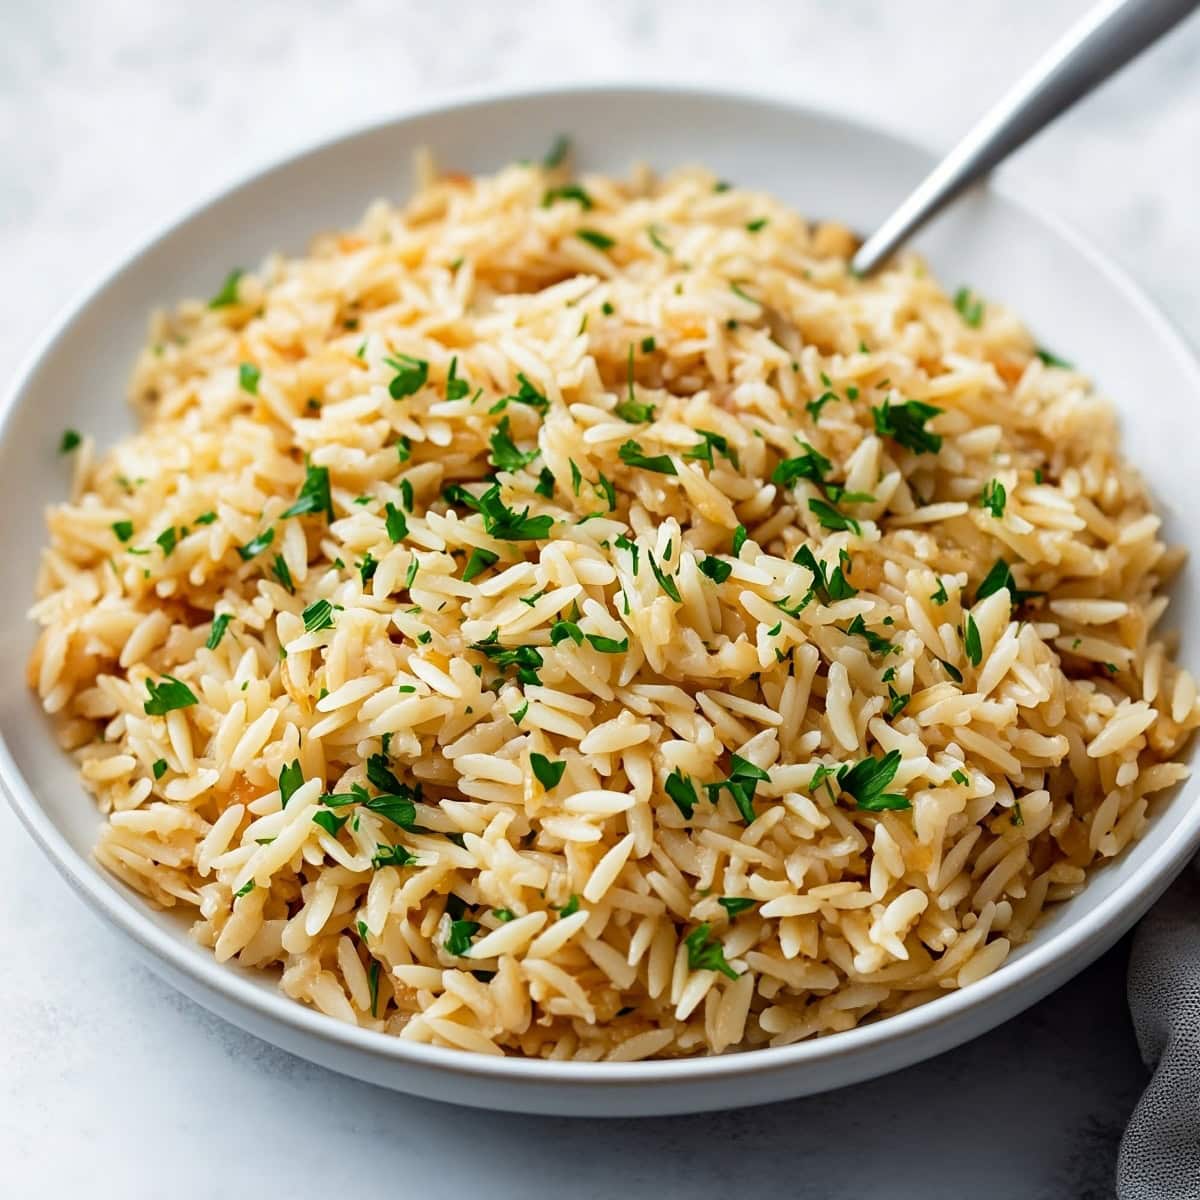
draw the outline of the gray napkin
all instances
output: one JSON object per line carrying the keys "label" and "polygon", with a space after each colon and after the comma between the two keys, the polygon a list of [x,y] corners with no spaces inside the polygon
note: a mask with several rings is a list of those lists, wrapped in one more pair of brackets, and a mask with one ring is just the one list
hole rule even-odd
{"label": "gray napkin", "polygon": [[1132,1116],[1121,1145],[1117,1173],[1119,1200],[1196,1200],[1200,1197],[1200,862],[1193,862],[1142,922],[1135,937],[1129,966],[1128,997],[1141,1055],[1154,1074]]}

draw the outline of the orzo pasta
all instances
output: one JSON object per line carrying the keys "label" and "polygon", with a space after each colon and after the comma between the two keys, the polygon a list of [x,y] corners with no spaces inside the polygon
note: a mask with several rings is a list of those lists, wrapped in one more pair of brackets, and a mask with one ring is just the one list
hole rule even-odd
{"label": "orzo pasta", "polygon": [[356,231],[318,238],[309,255],[230,274],[216,296],[156,317],[132,382],[142,430],[99,455],[83,437],[72,499],[52,510],[34,617],[44,626],[28,671],[106,819],[96,856],[153,904],[181,908],[218,959],[279,972],[285,993],[337,1018],[408,1039],[488,1053],[619,1061],[784,1044],[908,1008],[994,971],[1049,905],[1081,890],[1088,870],[1140,835],[1152,796],[1185,776],[1177,756],[1198,720],[1196,686],[1155,631],[1180,554],[1164,546],[1143,482],[1120,458],[1111,414],[1076,370],[1037,347],[1013,315],[965,290],[950,298],[912,256],[863,281],[848,274],[846,230],[811,226],[766,195],[726,187],[698,169],[623,181],[522,164],[488,178],[429,177],[405,208],[376,204]]}

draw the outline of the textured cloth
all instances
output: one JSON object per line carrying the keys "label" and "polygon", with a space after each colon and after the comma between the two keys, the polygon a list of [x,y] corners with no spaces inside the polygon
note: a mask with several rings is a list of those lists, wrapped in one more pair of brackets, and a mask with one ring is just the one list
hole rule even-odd
{"label": "textured cloth", "polygon": [[1129,969],[1128,997],[1141,1053],[1153,1076],[1134,1112],[1122,1142],[1117,1170],[1117,1189],[1120,1200],[1195,1200],[1200,1197],[1200,862],[1191,865],[1143,921],[1135,937]]}

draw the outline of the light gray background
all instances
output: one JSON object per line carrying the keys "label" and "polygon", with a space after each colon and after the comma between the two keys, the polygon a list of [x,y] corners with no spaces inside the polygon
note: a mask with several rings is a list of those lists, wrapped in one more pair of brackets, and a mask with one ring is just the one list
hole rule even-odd
{"label": "light gray background", "polygon": [[[0,1193],[6,1196],[219,1198],[259,1194],[416,1197],[807,1196],[826,1198],[1107,1197],[1117,1138],[1144,1080],[1124,1005],[1124,946],[1032,1011],[959,1051],[874,1083],[791,1104],[697,1117],[599,1123],[483,1114],[405,1098],[325,1072],[240,1033],[159,984],[62,884],[4,806],[0,806]],[[751,84],[852,112],[944,147],[1086,5],[1079,0],[669,0],[341,3],[0,0],[0,372],[8,373],[55,310],[142,233],[263,158],[460,86],[612,78]],[[1200,20],[1145,58],[1004,169],[1031,200],[1067,218],[1127,266],[1195,341],[1200,328],[1193,219],[1200,180]],[[5,686],[18,686],[18,664],[4,664]]]}

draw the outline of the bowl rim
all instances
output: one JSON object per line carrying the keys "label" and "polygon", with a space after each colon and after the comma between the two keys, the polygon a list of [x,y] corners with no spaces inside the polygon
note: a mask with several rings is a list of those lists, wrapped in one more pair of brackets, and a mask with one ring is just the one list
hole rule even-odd
{"label": "bowl rim", "polygon": [[[147,909],[65,839],[24,780],[0,728],[0,786],[20,821],[66,881],[102,916],[146,951],[202,989],[214,991],[265,1022],[281,1024],[336,1049],[455,1075],[551,1085],[603,1084],[611,1087],[674,1084],[796,1069],[862,1054],[880,1046],[917,1037],[936,1024],[962,1018],[970,1010],[1026,990],[1031,1004],[1041,993],[1029,985],[1071,960],[1080,959],[1105,928],[1151,903],[1200,845],[1200,803],[1184,814],[1180,829],[1126,880],[1070,924],[1032,945],[1022,958],[972,984],[878,1021],[796,1043],[712,1056],[619,1063],[495,1056],[413,1042],[337,1021],[206,956],[152,920]],[[810,104],[769,88],[615,80],[462,89],[406,104],[390,115],[365,123],[349,123],[327,136],[301,142],[218,185],[168,217],[113,258],[61,308],[18,365],[0,401],[0,441],[6,437],[28,385],[59,340],[106,286],[182,227],[228,197],[305,158],[319,156],[348,141],[436,114],[466,113],[502,102],[585,95],[601,99],[632,94],[650,102],[711,101],[779,110],[797,118],[841,124],[856,135],[881,136],[933,163],[938,153],[913,137],[834,106]],[[1200,362],[1181,333],[1122,268],[1061,218],[1034,208],[1001,184],[989,182],[983,186],[1073,250],[1125,297],[1169,352],[1184,381],[1200,394]]]}

